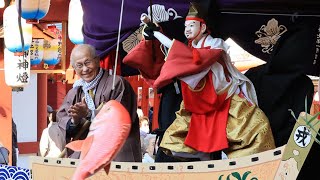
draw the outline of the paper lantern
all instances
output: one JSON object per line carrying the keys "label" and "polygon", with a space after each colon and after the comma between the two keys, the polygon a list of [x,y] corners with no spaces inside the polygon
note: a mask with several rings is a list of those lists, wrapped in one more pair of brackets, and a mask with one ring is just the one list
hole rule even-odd
{"label": "paper lantern", "polygon": [[[5,10],[3,16],[4,40],[6,48],[10,51],[14,53],[21,53],[23,52],[18,22],[18,13],[14,5],[9,5]],[[21,18],[21,22],[24,41],[24,51],[27,51],[30,47],[32,40],[32,26],[31,24],[27,24],[25,19]]]}
{"label": "paper lantern", "polygon": [[[50,4],[50,0],[24,0],[22,1],[21,2],[21,14],[22,18],[26,19],[28,24],[29,23],[34,24],[39,23],[39,20],[45,17],[49,10]],[[20,0],[16,0],[15,2],[17,10],[18,13],[19,8],[19,4]]]}
{"label": "paper lantern", "polygon": [[44,39],[33,39],[32,42],[29,52],[30,54],[30,62],[32,67],[36,67],[42,62],[43,58],[44,51],[43,47],[44,43]]}
{"label": "paper lantern", "polygon": [[7,85],[13,88],[20,88],[25,86],[29,84],[30,78],[30,60],[29,51],[25,51],[22,56],[17,56],[15,55],[7,49],[5,47],[4,54],[4,65],[5,77],[5,81]]}
{"label": "paper lantern", "polygon": [[68,35],[71,42],[75,44],[83,44],[84,40],[82,31],[83,23],[83,11],[80,0],[71,0],[69,4],[68,26]]}
{"label": "paper lantern", "polygon": [[5,7],[5,3],[4,0],[0,0],[0,8],[4,8]]}
{"label": "paper lantern", "polygon": [[44,47],[44,53],[43,57],[44,63],[48,65],[50,70],[51,69],[55,67],[54,66],[58,64],[61,60],[62,45],[62,41],[58,39],[54,39],[50,41],[45,40]]}
{"label": "paper lantern", "polygon": [[57,37],[56,39],[48,40],[44,40],[44,44],[43,46],[44,50],[43,59],[45,67],[47,65],[49,69],[54,69],[54,66],[58,64],[61,60],[62,54],[62,35],[61,30],[60,30],[54,25],[50,25],[49,27],[48,25],[48,30],[55,34]]}

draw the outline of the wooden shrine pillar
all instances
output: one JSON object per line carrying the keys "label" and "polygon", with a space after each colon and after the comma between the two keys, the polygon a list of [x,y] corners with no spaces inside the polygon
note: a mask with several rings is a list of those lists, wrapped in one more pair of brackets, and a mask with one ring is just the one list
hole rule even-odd
{"label": "wooden shrine pillar", "polygon": [[37,140],[39,143],[41,136],[42,132],[47,126],[47,74],[45,73],[38,73],[37,76]]}

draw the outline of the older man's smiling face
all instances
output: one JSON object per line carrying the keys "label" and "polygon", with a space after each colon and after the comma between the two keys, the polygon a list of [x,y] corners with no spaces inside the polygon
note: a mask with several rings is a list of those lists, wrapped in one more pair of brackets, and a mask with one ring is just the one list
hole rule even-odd
{"label": "older man's smiling face", "polygon": [[92,81],[95,78],[99,72],[99,65],[98,57],[91,57],[91,55],[89,51],[87,50],[84,50],[75,52],[73,58],[73,62],[74,62],[73,66],[75,70],[77,75],[85,81],[88,82]]}

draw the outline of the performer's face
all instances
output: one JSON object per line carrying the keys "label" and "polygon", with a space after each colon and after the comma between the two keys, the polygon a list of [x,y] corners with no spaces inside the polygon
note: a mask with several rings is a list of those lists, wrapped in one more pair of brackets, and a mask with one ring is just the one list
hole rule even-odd
{"label": "performer's face", "polygon": [[[202,33],[199,31],[201,31],[201,23],[199,21],[193,20],[186,20],[185,23],[185,32],[184,30],[185,35],[188,40],[193,40],[197,38],[197,37],[201,37]],[[200,32],[200,35],[199,33]]]}
{"label": "performer's face", "polygon": [[83,50],[75,53],[74,57],[74,62],[73,66],[75,70],[77,75],[85,81],[88,82],[92,81],[97,75],[99,71],[99,62],[98,57],[91,57],[91,55],[89,51]]}

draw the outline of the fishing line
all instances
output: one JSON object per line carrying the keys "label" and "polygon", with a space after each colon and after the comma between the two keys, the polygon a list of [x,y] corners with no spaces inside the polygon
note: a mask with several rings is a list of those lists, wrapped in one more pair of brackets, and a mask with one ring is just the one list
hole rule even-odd
{"label": "fishing line", "polygon": [[120,17],[119,24],[118,34],[117,43],[116,54],[115,59],[115,63],[114,70],[113,79],[112,90],[114,90],[115,86],[115,78],[117,70],[118,59],[119,49],[120,38],[121,30],[122,20],[123,14],[123,10],[124,0],[122,0],[121,5]]}

